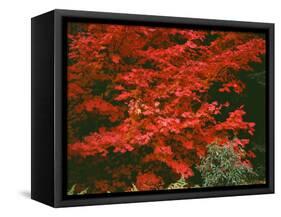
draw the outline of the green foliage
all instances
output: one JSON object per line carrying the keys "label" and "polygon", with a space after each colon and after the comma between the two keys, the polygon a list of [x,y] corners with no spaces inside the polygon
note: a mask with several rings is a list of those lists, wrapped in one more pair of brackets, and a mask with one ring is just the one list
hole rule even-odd
{"label": "green foliage", "polygon": [[131,192],[135,192],[139,191],[135,184],[132,184],[132,186],[130,190]]}
{"label": "green foliage", "polygon": [[213,144],[208,146],[208,151],[206,156],[201,161],[200,165],[197,167],[200,172],[203,180],[202,186],[205,187],[221,186],[242,185],[251,184],[251,180],[256,176],[252,168],[243,164],[239,158],[238,154],[234,151],[232,147],[220,146]]}
{"label": "green foliage", "polygon": [[173,189],[182,189],[187,188],[187,183],[184,177],[181,177],[179,180],[174,183],[171,183],[167,188],[168,190]]}
{"label": "green foliage", "polygon": [[75,194],[75,190],[76,184],[75,184],[68,190],[67,195],[74,195]]}
{"label": "green foliage", "polygon": [[76,192],[76,184],[75,184],[68,190],[67,195],[83,195],[88,193],[88,188],[85,189],[79,192]]}

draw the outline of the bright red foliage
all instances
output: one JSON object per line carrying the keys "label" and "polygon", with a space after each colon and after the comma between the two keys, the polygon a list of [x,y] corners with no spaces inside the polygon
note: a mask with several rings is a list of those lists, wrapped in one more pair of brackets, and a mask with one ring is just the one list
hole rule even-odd
{"label": "bright red foliage", "polygon": [[[150,162],[160,162],[169,168],[177,176],[182,176],[187,179],[193,175],[193,168],[205,154],[207,145],[213,143],[224,145],[234,144],[243,149],[249,142],[250,136],[254,134],[255,123],[245,121],[243,117],[246,113],[242,104],[235,108],[229,113],[227,118],[223,120],[216,118],[223,112],[231,107],[229,101],[219,102],[213,99],[209,92],[216,84],[220,85],[216,93],[229,93],[242,94],[246,87],[242,80],[237,76],[238,72],[250,73],[252,62],[261,62],[261,58],[265,53],[265,40],[257,34],[252,33],[213,31],[199,31],[199,30],[101,24],[84,24],[82,31],[73,33],[69,31],[69,47],[68,58],[70,63],[68,67],[68,123],[69,135],[68,154],[69,158],[78,157],[102,156],[106,160],[109,153],[121,154],[120,158],[122,162],[122,154],[133,152],[138,153],[143,165],[132,165],[128,162],[123,162],[123,166],[130,166],[129,174],[138,173],[135,179],[137,188],[141,190],[160,189],[164,184],[163,179],[157,175],[159,168],[155,167],[154,171],[146,172],[145,165]],[[78,136],[79,122],[88,121],[91,116],[100,124],[86,135]],[[108,186],[107,180],[99,180],[97,189],[104,192]],[[248,133],[247,138],[240,138],[241,132]],[[142,147],[148,147],[152,151],[141,152]],[[254,157],[254,152],[247,152],[249,158]],[[119,173],[117,168],[112,174]],[[98,121],[101,116],[103,121]]]}
{"label": "bright red foliage", "polygon": [[137,177],[136,182],[136,186],[139,190],[146,191],[150,190],[161,189],[161,187],[163,184],[163,180],[159,177],[152,173],[147,173],[143,174],[139,174]]}

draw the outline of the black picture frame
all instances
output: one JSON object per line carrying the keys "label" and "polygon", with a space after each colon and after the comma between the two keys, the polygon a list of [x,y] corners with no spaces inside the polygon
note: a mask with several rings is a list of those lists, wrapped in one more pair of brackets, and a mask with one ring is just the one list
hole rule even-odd
{"label": "black picture frame", "polygon": [[[264,23],[229,21],[171,17],[139,15],[94,12],[63,10],[54,10],[42,15],[32,18],[31,42],[32,60],[31,68],[32,74],[32,103],[31,107],[32,119],[31,170],[32,174],[31,181],[31,198],[54,207],[59,207],[121,203],[152,201],[230,196],[274,193],[274,24],[270,23]],[[266,184],[258,185],[230,187],[220,187],[152,192],[139,192],[100,194],[96,195],[66,196],[66,186],[65,182],[66,172],[66,156],[65,152],[66,146],[66,79],[65,75],[66,63],[65,59],[66,55],[65,49],[66,43],[66,23],[71,20],[87,22],[88,21],[96,21],[110,23],[119,23],[141,25],[149,25],[202,28],[248,31],[258,31],[266,33],[267,65],[267,124],[266,128],[267,136],[266,168],[267,174],[267,180]]]}

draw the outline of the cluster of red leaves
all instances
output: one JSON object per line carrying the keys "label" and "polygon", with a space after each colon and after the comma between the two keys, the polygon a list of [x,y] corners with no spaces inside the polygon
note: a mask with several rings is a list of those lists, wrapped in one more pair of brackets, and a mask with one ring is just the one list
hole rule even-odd
{"label": "cluster of red leaves", "polygon": [[138,190],[145,191],[159,189],[163,186],[163,179],[162,181],[161,177],[157,176],[153,173],[146,173],[142,174],[139,174],[137,177],[136,182],[136,186]]}
{"label": "cluster of red leaves", "polygon": [[[106,159],[108,154],[111,150],[115,153],[139,152],[141,147],[146,146],[154,151],[141,155],[143,164],[156,161],[165,164],[174,174],[182,176],[187,179],[193,175],[192,167],[205,155],[207,145],[213,143],[224,145],[234,144],[242,149],[249,143],[248,139],[239,138],[241,132],[246,132],[251,136],[254,132],[255,122],[246,122],[243,118],[245,112],[242,105],[231,112],[225,120],[219,122],[216,117],[231,103],[225,102],[209,101],[209,91],[215,83],[220,83],[220,88],[216,91],[228,93],[233,91],[238,94],[242,93],[246,86],[237,76],[237,72],[251,73],[251,62],[261,62],[261,58],[265,53],[265,41],[260,35],[253,33],[210,31],[153,27],[100,24],[84,24],[79,32],[72,32],[69,23],[68,45],[69,49],[68,56],[70,63],[68,67],[68,124],[69,134],[68,155],[70,159],[74,156],[85,157],[101,155]],[[96,116],[104,116],[113,126],[100,126],[99,130],[92,132],[81,139],[77,136],[73,126],[83,120],[87,120],[89,114]],[[131,173],[139,173],[135,179],[137,187],[141,190],[148,190],[157,189],[164,184],[161,177],[155,175],[157,171],[146,173],[132,169]],[[107,87],[98,94],[92,91],[94,85],[108,81]],[[99,180],[97,184],[102,191],[106,191],[106,180]],[[254,152],[248,152],[247,157],[254,157]],[[133,166],[125,161],[123,166]],[[112,174],[118,173],[117,169]]]}
{"label": "cluster of red leaves", "polygon": [[79,113],[84,112],[82,111],[91,113],[92,112],[96,112],[103,115],[108,116],[109,116],[109,120],[113,122],[117,120],[122,114],[118,108],[100,98],[101,97],[93,97],[89,99],[80,104],[76,107],[76,112]]}
{"label": "cluster of red leaves", "polygon": [[221,130],[231,130],[234,132],[238,132],[241,130],[247,130],[250,135],[254,135],[254,131],[255,123],[253,122],[244,122],[243,119],[243,115],[245,115],[245,110],[244,112],[242,105],[240,108],[234,111],[229,113],[229,117],[227,118],[225,122],[220,123],[216,125],[216,130],[220,131]]}

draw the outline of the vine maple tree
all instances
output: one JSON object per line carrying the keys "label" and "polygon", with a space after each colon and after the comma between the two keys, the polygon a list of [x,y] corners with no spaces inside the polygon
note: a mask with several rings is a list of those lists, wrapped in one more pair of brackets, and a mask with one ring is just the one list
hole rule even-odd
{"label": "vine maple tree", "polygon": [[141,190],[150,190],[161,189],[182,176],[187,182],[194,174],[194,168],[205,155],[208,145],[213,143],[223,146],[233,146],[243,162],[251,167],[250,159],[256,157],[252,151],[245,148],[250,142],[255,130],[255,123],[243,120],[246,113],[243,105],[232,105],[229,100],[216,99],[216,94],[242,94],[247,85],[239,77],[239,73],[252,73],[252,62],[261,63],[265,52],[265,38],[258,33],[201,30],[127,25],[97,24],[79,24],[79,29],[73,27],[78,24],[71,23],[68,27],[68,154],[68,159],[75,159],[79,162],[91,159],[89,164],[99,168],[101,174],[88,176],[88,183],[92,183],[93,192],[122,191],[129,191],[133,182]]}

